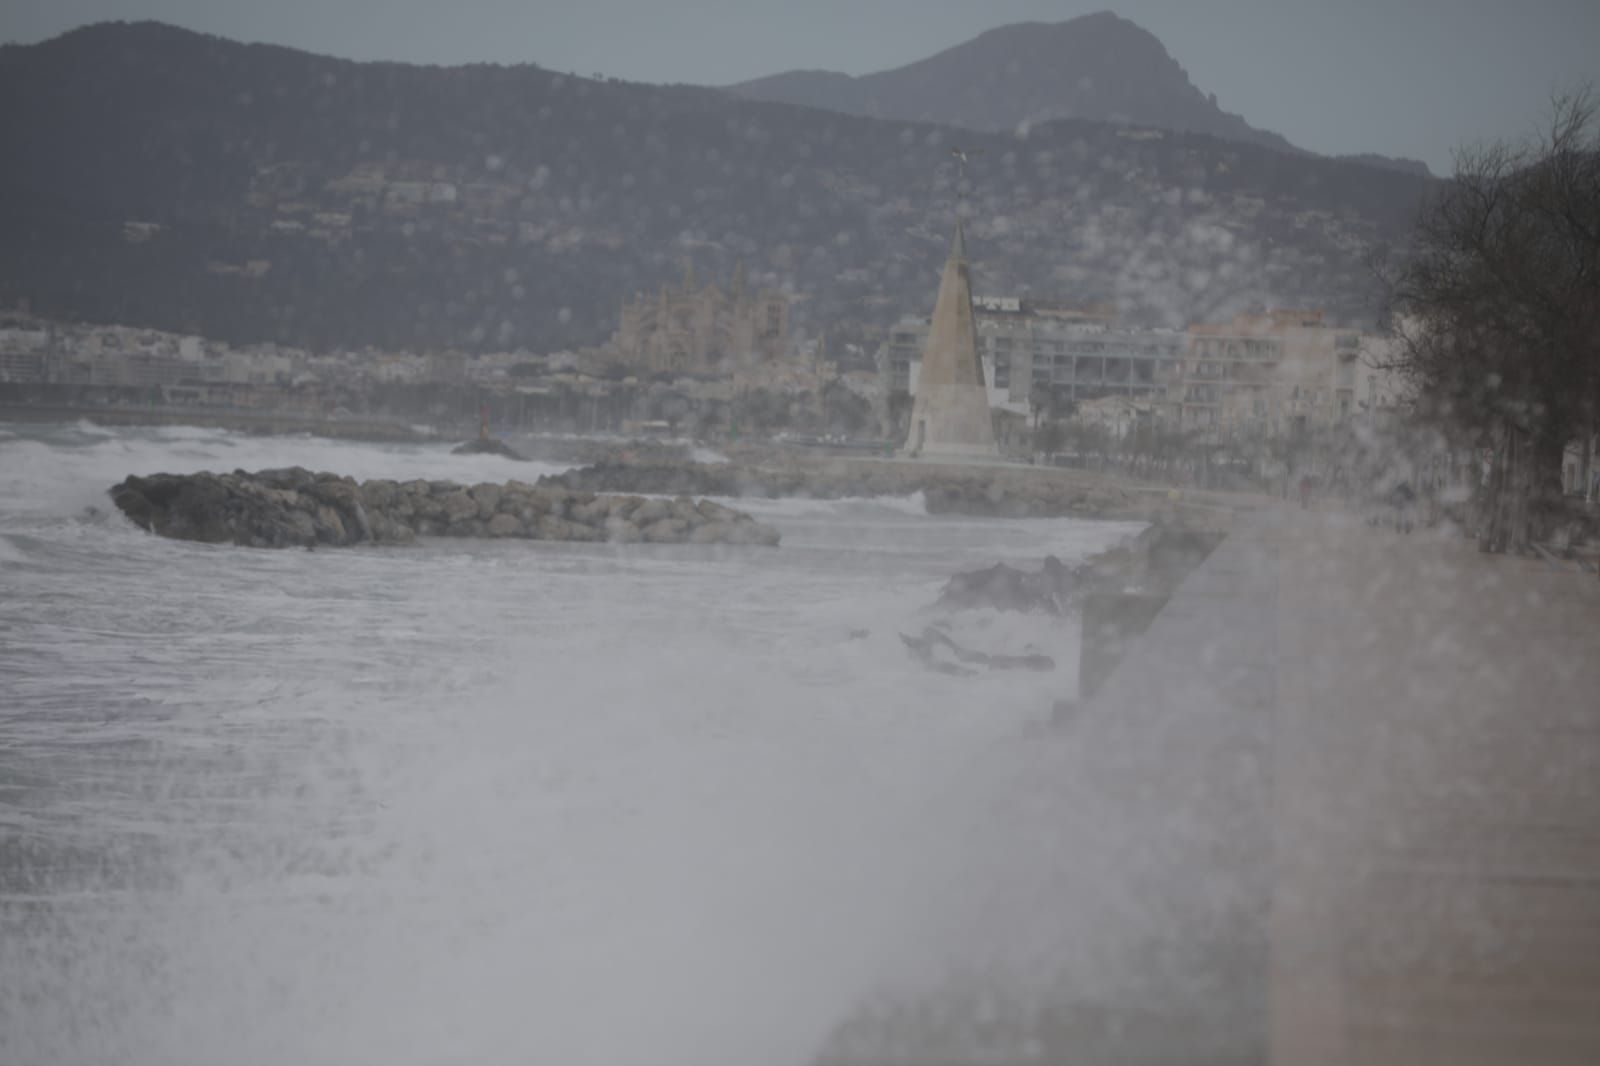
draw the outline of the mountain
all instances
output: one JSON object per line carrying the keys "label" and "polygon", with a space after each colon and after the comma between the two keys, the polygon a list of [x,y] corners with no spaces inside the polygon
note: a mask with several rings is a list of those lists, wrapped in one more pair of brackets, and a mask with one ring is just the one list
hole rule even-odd
{"label": "mountain", "polygon": [[1395,170],[1425,178],[1432,178],[1432,172],[1424,161],[1402,157],[1392,157],[1374,153],[1359,153],[1339,156],[1337,158],[1343,161]]}
{"label": "mountain", "polygon": [[[1074,118],[1212,136],[1292,152],[1301,152],[1281,135],[1251,127],[1241,116],[1221,110],[1214,95],[1204,95],[1154,34],[1108,11],[1056,23],[1022,23],[992,29],[965,43],[900,68],[859,77],[825,71],[791,71],[730,86],[727,91],[744,98],[789,103],[869,117],[923,121],[993,132],[1010,131],[1058,118]],[[1353,161],[1427,173],[1424,163],[1367,155]]]}
{"label": "mountain", "polygon": [[951,143],[982,150],[969,167],[968,241],[979,291],[1115,300],[1138,318],[1176,324],[1262,303],[1323,306],[1347,320],[1368,310],[1365,247],[1402,238],[1429,183],[1416,177],[1193,134],[1137,130],[1074,118],[992,135],[734,98],[717,90],[582,79],[529,66],[428,67],[336,60],[278,47],[241,44],[153,23],[103,23],[34,45],[0,47],[0,305],[26,299],[37,313],[310,346],[551,350],[604,340],[625,297],[677,280],[690,260],[699,277],[727,277],[742,259],[752,282],[796,293],[795,323],[846,337],[928,309],[960,196]]}

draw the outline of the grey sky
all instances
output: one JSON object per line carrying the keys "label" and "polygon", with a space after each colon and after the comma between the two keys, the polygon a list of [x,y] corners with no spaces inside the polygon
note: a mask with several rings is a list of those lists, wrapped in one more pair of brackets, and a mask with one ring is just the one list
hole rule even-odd
{"label": "grey sky", "polygon": [[526,62],[586,74],[598,72],[635,80],[722,84],[794,68],[824,68],[859,74],[895,67],[961,42],[988,28],[1016,21],[1057,21],[1108,7],[1155,33],[1203,91],[1214,92],[1222,106],[1307,148],[1328,153],[1371,151],[1422,158],[1437,172],[1448,172],[1451,150],[1472,139],[1517,138],[1535,132],[1552,92],[1600,80],[1600,0],[1082,0],[788,0],[273,0],[7,0],[0,8],[0,40],[32,42],[96,20],[153,18],[237,39],[274,42],[339,56],[437,63]]}

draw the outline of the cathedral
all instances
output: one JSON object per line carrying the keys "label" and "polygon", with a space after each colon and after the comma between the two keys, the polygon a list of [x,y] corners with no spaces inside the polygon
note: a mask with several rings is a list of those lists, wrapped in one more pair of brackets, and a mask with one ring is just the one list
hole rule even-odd
{"label": "cathedral", "polygon": [[622,307],[619,325],[608,347],[612,357],[639,371],[714,374],[725,373],[781,360],[787,352],[789,300],[776,290],[752,294],[747,291],[743,263],[738,264],[726,290],[713,281],[697,289],[691,265],[687,267],[682,285],[676,288],[663,287],[658,295],[639,294]]}

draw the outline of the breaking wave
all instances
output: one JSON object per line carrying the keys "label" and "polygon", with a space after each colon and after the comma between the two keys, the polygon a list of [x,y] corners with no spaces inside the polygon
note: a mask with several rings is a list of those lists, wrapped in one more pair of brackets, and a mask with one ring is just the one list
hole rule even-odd
{"label": "breaking wave", "polygon": [[[0,680],[0,1062],[150,1065],[550,1061],[605,1064],[807,1062],[838,1021],[875,990],[921,979],[974,954],[973,932],[996,920],[973,849],[999,814],[973,784],[1009,780],[1010,762],[1061,690],[1058,676],[1030,673],[949,679],[911,661],[898,635],[954,570],[1055,553],[1070,561],[1111,544],[1134,526],[1064,521],[998,523],[926,514],[921,500],[736,501],[785,533],[778,551],[439,541],[408,548],[274,553],[148,537],[110,510],[104,489],[131,473],[298,465],[366,477],[530,478],[540,465],[449,453],[447,445],[379,445],[184,429],[104,429],[10,426],[0,444]],[[1017,620],[976,618],[973,625],[1011,639]]]}

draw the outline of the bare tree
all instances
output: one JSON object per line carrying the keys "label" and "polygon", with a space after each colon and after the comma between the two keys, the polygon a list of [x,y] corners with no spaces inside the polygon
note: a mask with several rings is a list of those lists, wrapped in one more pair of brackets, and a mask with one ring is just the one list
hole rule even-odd
{"label": "bare tree", "polygon": [[1555,100],[1549,130],[1533,145],[1498,144],[1459,152],[1452,182],[1426,207],[1413,235],[1411,255],[1387,279],[1400,347],[1399,365],[1415,383],[1422,409],[1492,455],[1490,472],[1479,501],[1479,536],[1486,551],[1524,551],[1547,531],[1559,505],[1561,460],[1567,443],[1581,437],[1587,458],[1600,413],[1600,137],[1592,95],[1587,91]]}

